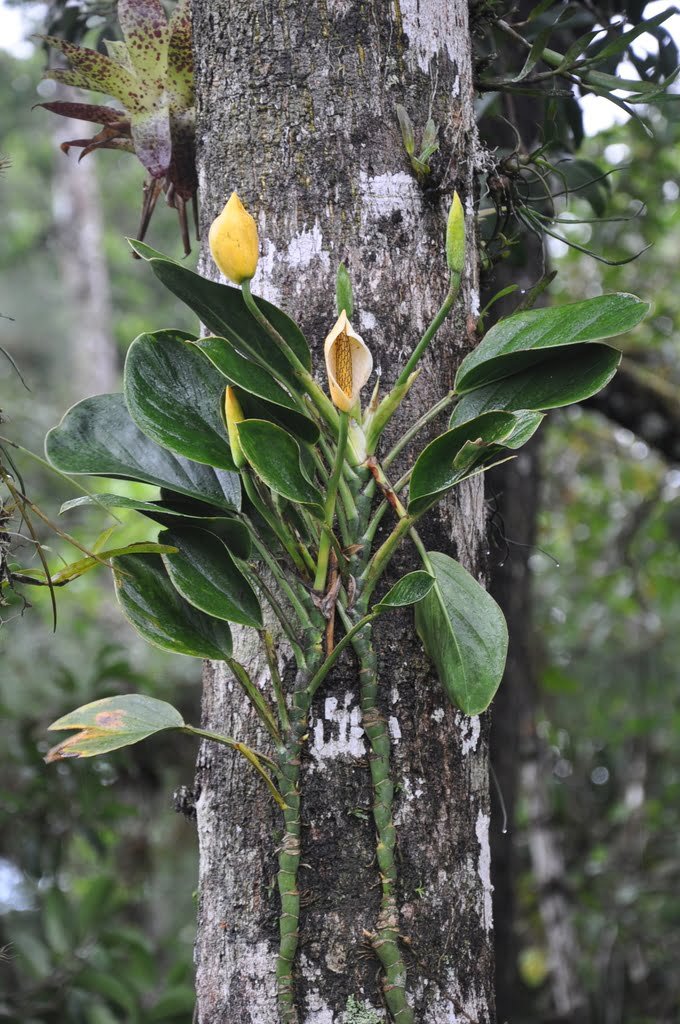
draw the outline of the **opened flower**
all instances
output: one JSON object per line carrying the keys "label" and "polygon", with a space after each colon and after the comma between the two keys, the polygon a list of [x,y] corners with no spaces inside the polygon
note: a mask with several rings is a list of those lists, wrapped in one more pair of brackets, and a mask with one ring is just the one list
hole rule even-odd
{"label": "opened flower", "polygon": [[209,245],[215,263],[225,276],[236,284],[240,284],[254,276],[257,267],[259,244],[256,222],[244,207],[236,192],[233,192],[225,207],[211,225],[209,233]]}
{"label": "opened flower", "polygon": [[325,341],[324,350],[330,394],[333,402],[338,409],[345,412],[351,411],[358,399],[361,390],[369,379],[373,366],[373,358],[362,338],[353,330],[344,308],[334,326]]}

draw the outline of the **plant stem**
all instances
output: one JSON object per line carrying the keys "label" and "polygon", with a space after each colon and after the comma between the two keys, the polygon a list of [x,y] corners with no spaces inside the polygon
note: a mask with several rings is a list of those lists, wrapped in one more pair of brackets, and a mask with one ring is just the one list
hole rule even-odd
{"label": "plant stem", "polygon": [[225,735],[195,727],[186,724],[179,730],[226,746],[242,754],[263,778],[270,792],[279,806],[286,812],[285,795],[279,792],[263,764],[265,764],[278,771],[277,765],[266,755],[254,751],[241,742]]}
{"label": "plant stem", "polygon": [[324,522],[327,529],[322,535],[320,540],[314,585],[314,589],[322,593],[325,589],[331,543],[329,534],[332,533],[338,487],[342,474],[346,451],[348,435],[349,417],[346,412],[340,412],[338,440],[333,469],[326,491],[324,511]]}
{"label": "plant stem", "polygon": [[395,383],[394,387],[398,388],[406,382],[422,357],[427,348],[451,310],[460,289],[460,276],[452,273],[448,292],[442,305],[422,337]]}
{"label": "plant stem", "polygon": [[319,686],[324,680],[344,649],[352,642],[357,634],[374,620],[381,612],[373,611],[364,616],[352,626],[338,643],[311,679],[307,686],[307,690],[311,701]]}
{"label": "plant stem", "polygon": [[377,658],[372,639],[372,628],[369,624],[368,628],[357,631],[352,640],[359,661],[362,724],[371,748],[369,759],[374,798],[373,813],[377,836],[376,854],[381,880],[381,903],[375,931],[369,934],[369,941],[384,971],[383,996],[391,1018],[397,1024],[413,1024],[415,1017],[406,997],[406,968],[399,946],[399,922],[396,893],[397,871],[395,856],[396,834],[393,817],[394,784],[391,777],[390,762],[390,740],[384,717],[380,713],[377,702],[378,684]]}
{"label": "plant stem", "polygon": [[397,522],[392,532],[373,555],[361,576],[360,581],[363,600],[367,602],[402,538],[409,530],[415,521],[413,517],[407,515]]}
{"label": "plant stem", "polygon": [[255,319],[266,332],[280,350],[286,357],[295,371],[296,376],[304,390],[308,395],[335,436],[337,436],[339,427],[337,411],[332,403],[316,383],[307,369],[292,349],[288,343],[260,309],[250,290],[250,282],[247,280],[242,283],[242,293],[246,306]]}
{"label": "plant stem", "polygon": [[289,555],[297,568],[303,576],[307,574],[307,568],[294,539],[286,528],[272,514],[262,499],[255,485],[249,468],[244,466],[241,470],[241,477],[248,497],[259,514],[265,521]]}
{"label": "plant stem", "polygon": [[279,768],[281,791],[286,804],[284,811],[284,833],[278,855],[277,882],[281,904],[279,923],[280,940],[276,967],[277,997],[281,1024],[298,1024],[298,1014],[295,999],[293,968],[299,941],[300,894],[298,887],[298,874],[301,856],[300,782],[300,766],[301,752],[307,730],[310,701],[307,691],[309,676],[322,658],[321,634],[317,634],[316,641],[309,651],[310,670],[298,673],[294,692],[285,752]]}
{"label": "plant stem", "polygon": [[263,643],[270,672],[270,677],[275,697],[278,713],[279,721],[282,729],[286,734],[290,728],[290,723],[284,690],[278,667],[275,644],[274,639],[268,629],[262,632]]}
{"label": "plant stem", "polygon": [[381,459],[383,467],[387,469],[401,452],[421,430],[457,399],[455,392],[451,390],[430,409],[417,420],[402,436],[388,453]]}
{"label": "plant stem", "polygon": [[281,746],[282,740],[273,711],[265,698],[251,678],[245,667],[229,656],[225,661],[251,703],[257,712],[265,727],[277,745]]}

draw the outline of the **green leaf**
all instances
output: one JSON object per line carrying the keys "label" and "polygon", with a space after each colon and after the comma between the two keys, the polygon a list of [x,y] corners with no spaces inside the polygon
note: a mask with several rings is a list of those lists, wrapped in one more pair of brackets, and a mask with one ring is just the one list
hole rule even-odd
{"label": "green leaf", "polygon": [[100,996],[109,1002],[121,1008],[126,1013],[128,1020],[137,1019],[137,1001],[128,984],[116,977],[111,973],[87,967],[79,972],[72,983],[74,987]]}
{"label": "green leaf", "polygon": [[177,553],[164,555],[163,560],[171,581],[180,594],[195,607],[216,618],[259,629],[263,626],[261,611],[256,593],[233,559],[223,542],[213,534],[202,529],[169,529],[160,535],[164,544],[177,548]]}
{"label": "green leaf", "polygon": [[228,510],[240,509],[240,481],[237,474],[211,468],[170,452],[158,445],[139,429],[130,416],[122,394],[96,396],[85,400],[72,407],[65,415],[60,424],[49,432],[46,439],[46,451],[48,458],[56,468],[69,473],[137,480],[161,486]]}
{"label": "green leaf", "polygon": [[[431,442],[418,457],[411,477],[408,508],[409,514],[419,514],[444,495],[464,478],[475,463],[480,463],[497,450],[495,446],[506,438],[511,436],[517,424],[517,418],[511,413],[493,411],[482,415],[453,428]],[[464,457],[458,458],[463,451]]]}
{"label": "green leaf", "polygon": [[401,607],[416,604],[425,598],[435,583],[435,578],[429,573],[423,570],[417,570],[407,574],[399,580],[375,606],[373,610]]}
{"label": "green leaf", "polygon": [[317,443],[319,436],[319,429],[311,419],[300,411],[298,403],[275,379],[266,369],[239,354],[230,342],[223,338],[207,338],[196,342],[195,347],[201,351],[220,372],[229,383],[261,400],[258,409],[267,411],[272,405],[271,413],[273,417],[281,419],[284,426],[303,440],[312,444]]}
{"label": "green leaf", "polygon": [[551,308],[520,312],[496,324],[486,335],[480,344],[463,360],[456,375],[455,390],[461,394],[520,372],[554,355],[557,349],[617,336],[628,331],[643,319],[650,306],[632,295],[617,293]]}
{"label": "green leaf", "polygon": [[180,595],[170,580],[160,557],[153,555],[132,555],[114,559],[114,580],[118,599],[127,618],[139,634],[150,643],[165,650],[190,656],[218,660],[231,655],[231,634],[227,623],[207,615],[194,607]]}
{"label": "green leaf", "polygon": [[99,700],[88,704],[60,718],[49,726],[49,730],[79,730],[75,735],[70,737],[49,751],[45,759],[48,763],[65,758],[77,758],[94,756],[136,743],[149,736],[166,729],[183,728],[185,723],[177,710],[166,702],[138,694],[127,694]]}
{"label": "green leaf", "polygon": [[224,384],[223,376],[187,340],[195,336],[171,331],[161,331],[140,335],[131,345],[126,358],[124,377],[124,393],[130,415],[144,433],[161,446],[195,461],[226,470],[235,470],[221,413]]}
{"label": "green leaf", "polygon": [[466,393],[453,411],[451,426],[493,409],[520,410],[547,410],[582,401],[598,392],[612,379],[621,360],[621,354],[610,346],[596,343],[556,352],[551,358],[508,377]]}
{"label": "green leaf", "polygon": [[312,513],[323,518],[323,495],[307,478],[301,469],[300,449],[295,439],[278,426],[263,420],[250,419],[238,423],[239,437],[246,458],[257,474],[273,491],[292,501],[309,506]]}
{"label": "green leaf", "polygon": [[159,524],[170,528],[178,526],[183,522],[187,525],[205,528],[219,536],[233,555],[245,560],[250,557],[252,544],[248,528],[238,520],[223,514],[208,504],[186,498],[179,494],[156,501],[141,500],[114,494],[98,494],[69,500],[62,505],[60,514],[79,507],[95,507],[100,506],[138,511]]}
{"label": "green leaf", "polygon": [[[160,281],[195,313],[210,332],[219,337],[226,337],[244,355],[255,353],[280,375],[294,383],[295,374],[290,364],[267,333],[254,319],[246,306],[240,289],[207,280],[147,245],[135,240],[129,240],[136,253],[147,261]],[[305,338],[297,325],[282,311],[262,298],[255,297],[256,304],[275,328],[284,338],[307,369],[311,369],[311,355]]]}
{"label": "green leaf", "polygon": [[468,715],[478,715],[488,707],[500,683],[504,670],[508,641],[507,627],[501,610],[493,599],[459,563],[443,553],[427,552],[437,581],[424,600],[416,605],[416,625],[426,651],[434,663],[443,687],[450,701]]}

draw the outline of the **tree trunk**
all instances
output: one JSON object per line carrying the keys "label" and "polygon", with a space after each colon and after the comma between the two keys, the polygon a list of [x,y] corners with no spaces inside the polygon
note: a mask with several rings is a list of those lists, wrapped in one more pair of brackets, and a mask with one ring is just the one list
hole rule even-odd
{"label": "tree trunk", "polygon": [[[322,343],[334,320],[334,282],[337,264],[344,259],[355,286],[355,324],[371,348],[388,384],[442,301],[448,284],[443,248],[446,212],[455,186],[472,209],[477,140],[472,107],[471,52],[466,3],[459,0],[416,0],[368,5],[354,0],[293,0],[273,6],[260,0],[193,0],[203,232],[235,188],[258,219],[262,256],[252,290],[283,306],[300,322],[322,366]],[[393,740],[401,929],[416,1020],[430,1024],[494,1021],[486,719],[466,718],[448,706],[415,634],[411,615],[403,614],[377,629],[382,706]],[[363,935],[374,928],[380,900],[366,743],[360,724],[356,670],[349,657],[318,696],[302,767],[303,843],[301,943],[295,970],[300,1020],[306,1024],[343,1024],[385,1021],[377,965]],[[277,1022],[274,974],[277,945],[276,847],[281,834],[278,817],[249,770],[214,746],[204,745],[199,756],[196,788],[200,857],[200,896],[197,947],[198,1021],[203,1024]],[[451,387],[456,365],[472,345],[467,319],[478,311],[476,250],[470,220],[469,264],[453,324],[442,330],[394,429],[403,428]],[[425,529],[427,546],[453,554],[480,577],[486,548],[483,486],[477,477]],[[209,664],[204,677],[203,723],[262,747],[267,745],[222,664]],[[424,188],[416,181],[403,146],[395,112],[398,102],[408,108],[418,137],[430,115],[440,125],[441,149]],[[254,676],[265,669],[259,651],[249,651]],[[204,246],[202,271],[216,276]],[[399,569],[416,566],[410,556],[403,556]]]}
{"label": "tree trunk", "polygon": [[[53,206],[57,248],[64,289],[67,297],[63,307],[77,311],[69,328],[69,349],[71,392],[75,401],[84,396],[115,391],[118,382],[119,372],[117,351],[112,333],[112,311],[109,275],[104,249],[103,226],[95,161],[88,157],[76,167],[73,153],[70,159],[58,152],[52,186]],[[92,126],[74,119],[60,119],[55,134],[57,145],[65,140],[85,136]]]}

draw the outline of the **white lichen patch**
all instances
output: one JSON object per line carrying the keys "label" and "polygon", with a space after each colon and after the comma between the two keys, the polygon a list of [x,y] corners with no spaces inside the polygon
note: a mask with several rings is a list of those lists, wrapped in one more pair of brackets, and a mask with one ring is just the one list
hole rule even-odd
{"label": "white lichen patch", "polygon": [[352,706],[354,694],[348,690],[341,707],[337,698],[331,696],[325,700],[323,718],[319,717],[313,723],[313,739],[311,747],[312,756],[319,762],[344,756],[359,758],[365,755],[364,733],[361,724],[361,713],[358,705]]}
{"label": "white lichen patch", "polygon": [[488,933],[492,927],[493,919],[492,900],[493,886],[491,880],[491,857],[489,839],[490,816],[480,810],[477,817],[475,829],[480,849],[477,872],[482,886],[480,905],[480,915],[484,929]]}
{"label": "white lichen patch", "polygon": [[427,73],[430,68],[430,62],[443,54],[452,62],[459,63],[458,41],[463,38],[463,27],[457,17],[460,5],[434,0],[402,0],[400,5],[403,29],[409,40],[410,52],[415,54],[416,61],[421,70]]}
{"label": "white lichen patch", "polygon": [[367,224],[398,211],[405,217],[410,213],[415,216],[421,205],[421,195],[417,184],[413,176],[406,172],[386,173],[370,177],[365,171],[360,171],[360,186],[362,197],[362,221]]}
{"label": "white lichen patch", "polygon": [[480,736],[481,729],[479,716],[468,717],[457,711],[455,718],[455,723],[459,731],[463,756],[467,756],[472,752],[476,751]]}
{"label": "white lichen patch", "polygon": [[431,717],[437,724],[441,724],[443,720],[445,715],[445,711],[443,707],[438,707],[432,712]]}
{"label": "white lichen patch", "polygon": [[393,741],[396,742],[402,738],[402,735],[398,720],[394,716],[390,716],[388,722],[389,733]]}
{"label": "white lichen patch", "polygon": [[330,267],[330,254],[323,247],[323,237],[318,219],[316,219],[311,230],[304,228],[294,236],[288,244],[284,257],[284,261],[289,268],[300,270],[307,269],[317,258],[323,270],[328,271]]}

